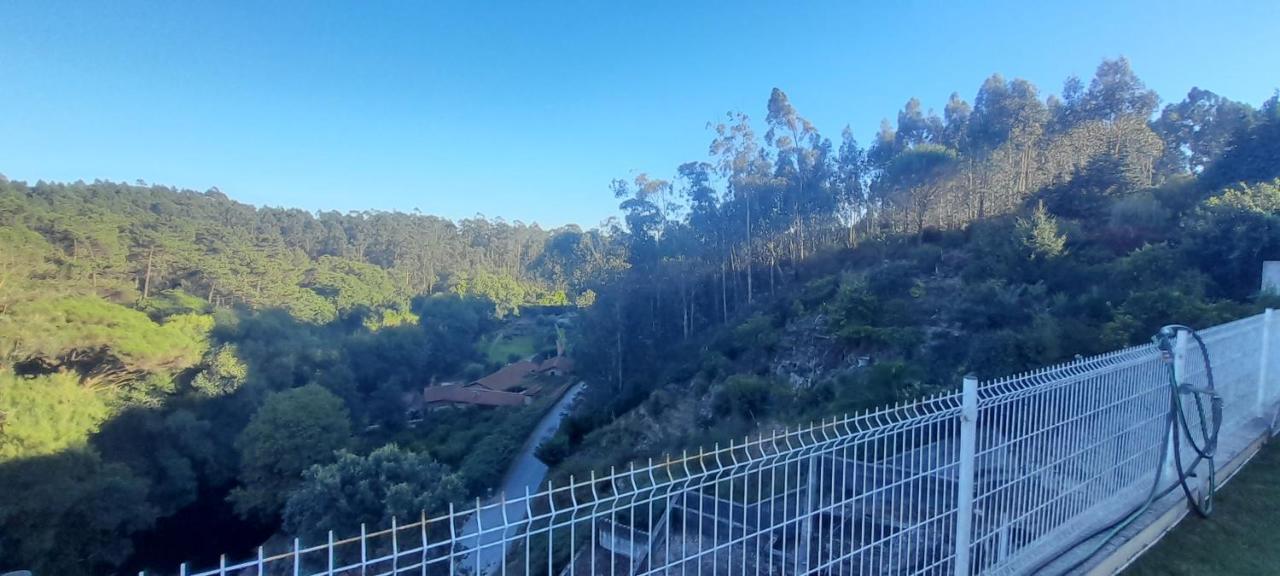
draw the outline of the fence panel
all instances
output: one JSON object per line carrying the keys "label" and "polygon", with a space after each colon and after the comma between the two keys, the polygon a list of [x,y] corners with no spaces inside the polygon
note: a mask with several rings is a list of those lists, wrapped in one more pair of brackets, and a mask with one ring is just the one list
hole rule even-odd
{"label": "fence panel", "polygon": [[[964,427],[963,394],[955,392],[747,440],[598,475],[523,495],[505,495],[429,517],[394,520],[390,527],[360,527],[357,536],[293,543],[274,555],[261,548],[256,558],[194,573],[181,566],[182,576],[306,575],[652,575],[915,574],[1024,573],[1081,536],[1095,531],[1145,499],[1168,445],[1169,365],[1154,345],[1145,345],[1054,366],[1026,374],[970,385],[976,424]],[[1203,330],[1222,404],[1224,439],[1251,434],[1274,417],[1280,396],[1280,315],[1267,313]],[[1172,360],[1181,380],[1195,387],[1208,384],[1199,353],[1184,338]],[[961,486],[972,487],[972,499],[960,499]],[[960,505],[973,511],[959,522]]]}

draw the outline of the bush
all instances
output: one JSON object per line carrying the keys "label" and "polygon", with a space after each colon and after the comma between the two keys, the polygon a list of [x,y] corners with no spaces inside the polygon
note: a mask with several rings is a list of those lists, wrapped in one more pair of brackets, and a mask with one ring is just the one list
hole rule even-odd
{"label": "bush", "polygon": [[558,465],[569,455],[571,448],[568,436],[562,433],[557,433],[542,443],[536,450],[535,455],[544,463],[550,467]]}
{"label": "bush", "polygon": [[781,387],[770,379],[752,375],[735,375],[729,377],[713,399],[713,409],[718,415],[725,416],[733,415],[753,420],[757,420],[767,415],[769,411],[782,394]]}
{"label": "bush", "polygon": [[778,331],[771,317],[760,314],[756,314],[734,328],[732,332],[732,342],[729,351],[735,357],[744,353],[751,353],[758,352],[766,357],[771,356],[775,350],[780,338]]}

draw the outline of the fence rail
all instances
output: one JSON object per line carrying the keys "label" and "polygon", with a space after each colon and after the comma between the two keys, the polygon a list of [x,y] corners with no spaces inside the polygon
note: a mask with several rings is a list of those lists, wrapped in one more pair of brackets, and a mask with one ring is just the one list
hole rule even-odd
{"label": "fence rail", "polygon": [[[1109,523],[1144,499],[1166,448],[1167,367],[1157,348],[1147,344],[984,383],[967,378],[960,390],[654,461],[521,495],[510,495],[406,522],[394,519],[389,527],[338,539],[332,533],[322,543],[295,541],[285,551],[269,554],[262,547],[255,558],[193,573],[183,564],[181,576],[274,575],[548,575],[909,574],[1027,573],[1061,552],[1066,544]],[[1228,451],[1270,425],[1280,393],[1280,319],[1268,312],[1204,330],[1218,390],[1224,398],[1222,444]],[[1206,370],[1181,338],[1172,360],[1181,381],[1203,386]]]}

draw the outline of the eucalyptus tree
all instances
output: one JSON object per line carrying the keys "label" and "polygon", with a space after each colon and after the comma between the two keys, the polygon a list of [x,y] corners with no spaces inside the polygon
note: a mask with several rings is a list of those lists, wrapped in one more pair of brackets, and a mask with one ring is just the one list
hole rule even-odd
{"label": "eucalyptus tree", "polygon": [[1158,119],[1153,122],[1153,128],[1165,142],[1164,154],[1161,159],[1161,172],[1168,175],[1200,173],[1215,159],[1221,156],[1236,134],[1247,130],[1255,123],[1258,114],[1251,106],[1225,98],[1211,91],[1193,87],[1182,101],[1165,106]]}
{"label": "eucalyptus tree", "polygon": [[843,217],[848,230],[848,243],[851,248],[857,242],[856,231],[858,224],[862,222],[868,206],[867,188],[868,180],[866,151],[860,147],[850,127],[846,126],[842,132],[842,139],[835,162],[835,170],[833,182],[835,198],[844,213]]}

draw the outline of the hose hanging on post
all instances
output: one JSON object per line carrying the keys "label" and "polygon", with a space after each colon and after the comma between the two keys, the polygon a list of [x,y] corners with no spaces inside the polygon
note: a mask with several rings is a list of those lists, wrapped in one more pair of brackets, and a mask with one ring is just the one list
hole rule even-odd
{"label": "hose hanging on post", "polygon": [[[1131,524],[1155,502],[1180,486],[1192,508],[1199,516],[1206,517],[1212,513],[1214,494],[1216,490],[1216,465],[1214,461],[1222,418],[1222,398],[1216,391],[1211,362],[1206,344],[1195,330],[1184,325],[1175,324],[1163,327],[1152,339],[1158,348],[1167,367],[1170,404],[1162,441],[1161,453],[1150,490],[1144,502],[1127,514],[1081,538],[1058,554],[1041,562],[1030,573],[1038,573],[1051,563],[1088,541],[1105,534],[1092,550],[1061,572],[1065,574],[1074,571],[1099,552],[1113,537]],[[1186,332],[1196,341],[1204,364],[1206,384],[1202,389],[1177,380],[1180,374],[1175,370],[1175,343],[1178,332]],[[1198,500],[1188,482],[1201,462],[1208,462],[1206,493]],[[1196,441],[1184,407],[1183,394],[1194,398],[1202,443]],[[1176,483],[1160,491],[1171,445],[1177,478]],[[1197,456],[1189,466],[1184,467],[1182,462],[1181,443],[1183,435]],[[1210,397],[1210,410],[1207,419],[1202,396]]]}
{"label": "hose hanging on post", "polygon": [[[1214,457],[1216,453],[1222,417],[1222,397],[1217,393],[1207,347],[1197,332],[1183,325],[1171,325],[1163,328],[1155,338],[1158,347],[1166,358],[1171,386],[1171,398],[1172,410],[1177,414],[1180,434],[1173,432],[1174,449],[1173,454],[1179,482],[1185,495],[1195,511],[1204,518],[1212,513],[1214,495],[1216,491],[1216,468]],[[1178,384],[1173,362],[1173,342],[1178,331],[1185,331],[1196,341],[1205,366],[1206,388],[1197,388],[1185,382]],[[1208,465],[1206,491],[1198,502],[1186,480],[1202,461],[1207,461]],[[1182,400],[1182,394],[1189,394],[1195,401],[1200,433],[1204,443],[1198,444],[1192,432]],[[1183,435],[1197,456],[1188,468],[1183,469],[1180,445],[1180,440]],[[1206,418],[1202,396],[1210,396],[1210,419]]]}

